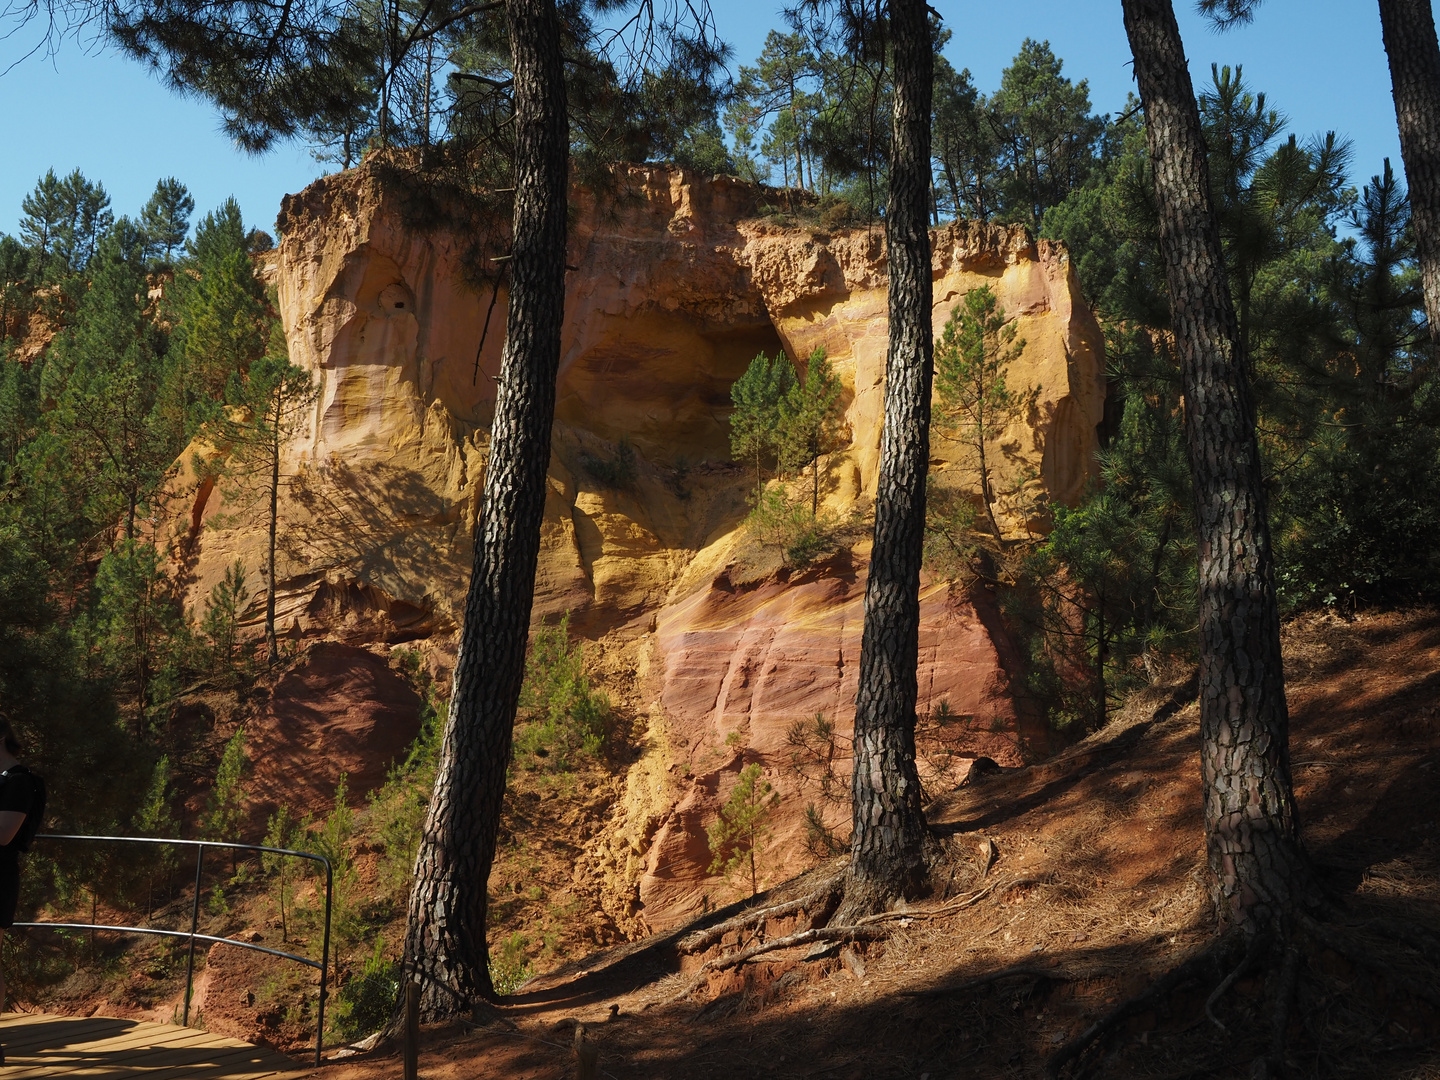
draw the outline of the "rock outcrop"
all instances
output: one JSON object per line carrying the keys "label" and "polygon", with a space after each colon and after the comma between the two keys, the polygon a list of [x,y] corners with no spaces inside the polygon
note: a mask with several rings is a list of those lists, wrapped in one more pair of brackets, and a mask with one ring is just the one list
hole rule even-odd
{"label": "rock outcrop", "polygon": [[[631,926],[659,928],[729,894],[709,875],[704,829],[745,763],[758,760],[781,797],[768,863],[776,876],[803,859],[804,808],[816,795],[789,765],[788,728],[817,711],[835,719],[840,771],[853,708],[868,543],[861,538],[815,566],[792,573],[745,535],[749,474],[728,459],[729,388],[757,352],[784,349],[799,362],[822,346],[842,378],[849,445],[826,461],[824,506],[836,518],[863,522],[878,470],[886,340],[886,278],[882,230],[858,228],[828,234],[781,226],[759,215],[763,191],[725,177],[705,179],[674,169],[633,167],[620,176],[621,196],[603,204],[577,191],[552,464],[534,617],[572,613],[572,626],[624,659],[627,676],[615,693],[651,730],[607,839],[592,854]],[[275,273],[291,360],[315,372],[320,392],[308,429],[290,448],[278,592],[282,635],[333,638],[353,646],[421,642],[443,660],[462,609],[504,328],[505,292],[472,287],[463,236],[408,227],[400,203],[362,170],[325,179],[285,202]],[[1008,375],[1010,386],[1034,390],[1034,407],[996,441],[1002,525],[1012,535],[1043,528],[1045,501],[1074,502],[1091,475],[1104,393],[1099,329],[1081,302],[1065,251],[1020,229],[960,223],[933,233],[936,334],[965,290],[987,283],[1018,322],[1026,348]],[[991,594],[927,582],[922,602],[921,711],[958,715],[936,746],[1013,763],[1030,732],[1004,689],[1015,658]],[[238,557],[258,580],[263,526],[229,520],[220,490],[202,485],[180,520],[191,600],[199,601]],[[974,494],[977,480],[961,446],[937,437],[932,453],[938,481]],[[637,452],[634,479],[618,487],[601,482],[622,438]]]}

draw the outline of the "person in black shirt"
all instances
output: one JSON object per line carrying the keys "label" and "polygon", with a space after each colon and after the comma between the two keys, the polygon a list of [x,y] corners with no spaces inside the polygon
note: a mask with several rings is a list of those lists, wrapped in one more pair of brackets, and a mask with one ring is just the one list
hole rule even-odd
{"label": "person in black shirt", "polygon": [[[0,717],[0,936],[14,924],[19,888],[19,851],[15,841],[33,804],[33,780],[25,770],[14,771],[20,764],[17,756],[21,748],[8,722]],[[0,968],[0,1011],[3,1011],[6,991],[3,968]],[[4,1062],[3,1049],[0,1049],[0,1066]]]}

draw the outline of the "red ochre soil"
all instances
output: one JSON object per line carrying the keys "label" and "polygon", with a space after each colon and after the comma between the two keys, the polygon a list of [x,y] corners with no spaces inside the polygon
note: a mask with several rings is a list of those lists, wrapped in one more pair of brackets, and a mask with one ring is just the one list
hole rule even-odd
{"label": "red ochre soil", "polygon": [[[601,1077],[989,1077],[1042,1075],[1044,1058],[1112,1004],[1138,991],[1214,934],[1199,821],[1198,713],[1184,692],[1137,694],[1108,728],[1044,763],[1002,772],[958,790],[930,808],[930,819],[956,860],[951,893],[970,896],[992,883],[995,889],[961,912],[897,923],[893,936],[864,950],[859,962],[802,961],[803,949],[772,953],[673,1002],[708,955],[678,958],[673,934],[613,949],[530,981],[482,1028],[440,1027],[424,1031],[420,1075],[430,1079],[577,1076],[572,1041],[577,1021],[598,1050]],[[1303,619],[1285,631],[1295,780],[1307,842],[1334,892],[1435,924],[1440,907],[1440,722],[1440,614],[1428,611]],[[1438,1077],[1440,1017],[1324,953],[1315,960],[1355,993],[1381,1002],[1382,1029],[1347,1055],[1318,1049],[1306,1026],[1330,1024],[1329,1016],[1301,1016],[1292,1021],[1291,1049],[1305,1076]],[[1127,1023],[1098,1074],[1125,1077],[1247,1077],[1257,1048],[1216,1030],[1203,1016],[1207,988],[1195,987]],[[401,1075],[394,1053],[337,1062],[309,1075],[334,1080],[377,1080]],[[1249,977],[1216,1007],[1222,1021],[1265,1006],[1263,980]],[[1055,974],[1044,980],[1016,979],[956,993],[945,989],[1019,963]],[[981,876],[991,840],[999,858]],[[916,915],[940,903],[914,904]]]}

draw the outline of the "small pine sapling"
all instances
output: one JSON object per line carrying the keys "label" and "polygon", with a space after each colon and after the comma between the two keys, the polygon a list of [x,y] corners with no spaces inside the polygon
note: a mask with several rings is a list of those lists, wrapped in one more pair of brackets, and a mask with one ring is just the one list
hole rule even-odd
{"label": "small pine sapling", "polygon": [[754,358],[743,375],[731,386],[731,397],[735,407],[730,419],[732,456],[737,460],[753,460],[756,473],[756,498],[763,489],[763,463],[766,457],[778,455],[782,444],[780,436],[780,417],[782,406],[796,383],[794,367],[782,350],[773,360],[760,353]]}
{"label": "small pine sapling", "polygon": [[841,384],[822,347],[817,347],[807,359],[805,381],[791,386],[779,408],[780,457],[785,469],[801,471],[809,465],[813,470],[810,515],[812,521],[818,517],[818,501],[821,485],[821,460],[841,445],[842,413],[840,406]]}
{"label": "small pine sapling", "polygon": [[996,498],[993,481],[994,463],[987,447],[1002,435],[1011,422],[1024,414],[1035,400],[1035,391],[1020,393],[1007,386],[1006,375],[1010,366],[1023,352],[1026,342],[1016,338],[1016,329],[987,285],[967,292],[946,323],[935,349],[935,384],[941,408],[937,426],[975,453],[985,515],[998,544],[1003,538],[993,509]]}
{"label": "small pine sapling", "polygon": [[222,673],[230,671],[236,659],[239,619],[249,594],[243,560],[238,560],[226,570],[223,580],[217,583],[210,591],[206,613],[201,621],[200,630],[210,640],[211,669]]}
{"label": "small pine sapling", "polygon": [[[170,770],[167,756],[162,755],[155,764],[150,784],[135,816],[135,827],[141,836],[162,838],[175,837],[178,833],[178,824],[171,810]],[[158,853],[147,858],[147,920],[153,911],[153,896],[156,877],[167,877],[176,867],[177,859],[174,849],[167,845],[161,845]]]}
{"label": "small pine sapling", "polygon": [[779,796],[762,776],[760,764],[753,763],[742,769],[737,783],[719,814],[719,819],[706,830],[712,859],[708,872],[727,878],[736,871],[748,867],[753,896],[758,893],[757,851],[770,832],[766,819],[779,801]]}
{"label": "small pine sapling", "polygon": [[[233,839],[242,821],[243,780],[246,763],[244,733],[238,729],[227,742],[221,759],[202,823],[203,834],[210,840],[223,841]],[[232,848],[231,865],[233,875],[236,867],[236,858]]]}
{"label": "small pine sapling", "polygon": [[[309,828],[310,820],[309,816],[297,823],[287,803],[282,805],[268,819],[267,830],[263,843],[268,847],[298,850]],[[282,942],[288,942],[288,912],[295,880],[297,867],[292,863],[295,857],[268,852],[261,855],[263,871],[278,878]]]}

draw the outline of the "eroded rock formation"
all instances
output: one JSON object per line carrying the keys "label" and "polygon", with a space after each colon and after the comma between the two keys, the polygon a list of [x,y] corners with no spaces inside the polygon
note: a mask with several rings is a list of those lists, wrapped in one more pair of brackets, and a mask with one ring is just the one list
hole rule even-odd
{"label": "eroded rock formation", "polygon": [[[842,378],[849,445],[826,461],[826,512],[861,523],[877,477],[886,336],[884,243],[879,227],[826,234],[776,225],[758,215],[762,192],[737,181],[636,166],[621,177],[621,198],[604,204],[577,193],[553,456],[535,618],[571,612],[573,626],[624,660],[617,696],[649,725],[648,743],[588,871],[605,876],[618,921],[634,929],[660,928],[734,893],[708,875],[704,830],[744,763],[758,760],[781,797],[766,876],[789,872],[803,857],[804,809],[817,795],[790,765],[787,730],[820,711],[836,721],[841,779],[855,683],[868,542],[861,539],[807,570],[791,573],[744,530],[750,474],[728,459],[729,388],[757,352],[784,349],[798,362],[823,345]],[[421,642],[443,662],[463,602],[504,326],[503,287],[481,345],[491,294],[467,283],[463,236],[408,228],[399,203],[364,171],[324,179],[285,203],[275,272],[291,359],[315,372],[321,392],[308,430],[291,446],[278,591],[281,635],[333,638],[355,646]],[[987,283],[1018,322],[1027,347],[1008,375],[1011,386],[1035,389],[1035,407],[996,441],[1002,524],[1012,535],[1043,527],[1044,501],[1074,502],[1091,474],[1104,393],[1099,329],[1080,301],[1065,251],[1019,229],[962,223],[933,233],[936,332],[966,289]],[[1029,732],[1005,690],[1014,657],[992,596],[929,582],[922,607],[921,710],[957,714],[935,747],[1013,762]],[[238,557],[257,582],[264,525],[227,516],[222,490],[202,485],[181,520],[191,601],[199,601]],[[938,481],[974,493],[978,479],[959,444],[936,438],[933,453]],[[598,480],[622,437],[637,451],[634,481],[616,488]],[[844,808],[820,808],[843,831]]]}

